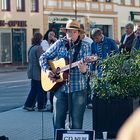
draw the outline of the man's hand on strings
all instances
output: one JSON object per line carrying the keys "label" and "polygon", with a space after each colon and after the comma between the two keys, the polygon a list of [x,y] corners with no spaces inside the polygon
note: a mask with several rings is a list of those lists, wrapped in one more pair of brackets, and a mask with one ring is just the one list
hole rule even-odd
{"label": "man's hand on strings", "polygon": [[59,75],[54,73],[51,71],[49,71],[49,75],[47,76],[51,79],[49,80],[52,80],[52,82],[56,82],[56,79],[57,81],[60,76]]}
{"label": "man's hand on strings", "polygon": [[79,70],[83,73],[86,73],[87,69],[87,63],[82,60],[80,62],[79,60],[78,66]]}

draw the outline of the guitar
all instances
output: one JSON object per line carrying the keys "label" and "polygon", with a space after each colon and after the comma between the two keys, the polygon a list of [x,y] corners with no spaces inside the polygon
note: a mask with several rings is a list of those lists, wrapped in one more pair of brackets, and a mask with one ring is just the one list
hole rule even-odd
{"label": "guitar", "polygon": [[[60,58],[62,59],[51,61],[53,60],[49,60],[48,62],[51,69],[54,73],[59,73],[59,76],[55,82],[54,83],[51,79],[50,81],[49,74],[50,70],[45,70],[47,71],[41,70],[41,81],[42,87],[44,91],[47,91],[55,89],[58,85],[62,84],[62,82],[66,81],[67,77],[68,77],[66,71],[69,70],[70,66],[69,64],[67,64],[64,58]],[[97,60],[97,56],[88,56],[86,60],[85,58],[85,61],[86,63],[90,62],[95,61]],[[81,61],[78,61],[71,64],[71,69],[72,68],[74,68],[75,67],[79,65],[77,64]]]}

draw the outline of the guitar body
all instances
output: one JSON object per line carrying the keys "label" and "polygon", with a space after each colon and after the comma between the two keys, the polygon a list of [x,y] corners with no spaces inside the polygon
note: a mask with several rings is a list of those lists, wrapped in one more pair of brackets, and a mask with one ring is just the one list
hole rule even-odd
{"label": "guitar body", "polygon": [[[64,71],[64,73],[62,72],[61,71],[59,75],[60,75],[59,79],[54,82],[52,82],[48,76],[49,76],[49,70],[43,71],[42,69],[41,71],[41,82],[43,90],[46,91],[53,90],[59,86],[60,86],[60,85],[64,80],[65,78],[66,80],[67,75]],[[61,68],[65,66],[66,64],[66,63],[65,59],[61,58],[61,59],[55,61],[51,61],[51,60],[48,62],[51,68],[51,70],[55,73],[57,68]]]}

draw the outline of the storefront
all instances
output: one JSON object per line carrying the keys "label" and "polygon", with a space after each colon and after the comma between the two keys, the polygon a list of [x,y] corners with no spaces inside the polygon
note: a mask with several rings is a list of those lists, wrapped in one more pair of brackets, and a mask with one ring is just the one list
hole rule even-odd
{"label": "storefront", "polygon": [[[82,24],[84,24],[86,33],[90,36],[91,35],[91,31],[95,28],[99,28],[103,30],[104,35],[107,36],[113,37],[114,36],[113,31],[113,27],[114,23],[113,22],[113,18],[107,18],[109,19],[101,18],[95,18],[89,17],[88,20],[86,16],[85,18],[84,16],[82,17],[77,17],[77,20]],[[68,17],[69,16],[66,17],[62,16],[64,17],[60,16],[50,16],[48,17],[49,25],[48,23],[49,27],[47,28],[56,30],[57,35],[59,38],[60,33],[60,29],[61,27],[65,27],[67,20],[68,20],[72,18],[74,19],[75,18],[70,16]]]}
{"label": "storefront", "polygon": [[100,18],[96,17],[90,17],[88,21],[89,23],[89,28],[90,34],[91,32],[94,28],[98,28],[102,29],[104,35],[110,37],[114,38],[114,25],[115,27],[114,21],[114,17],[109,18],[103,17],[98,17]]}
{"label": "storefront", "polygon": [[15,64],[22,64],[26,63],[26,29],[22,28],[20,29],[12,29],[12,62]]}
{"label": "storefront", "polygon": [[[0,21],[0,63],[3,64],[7,63],[18,64],[22,64],[26,63],[26,21],[10,21],[6,22],[4,21]],[[5,28],[5,26],[7,27],[8,25],[8,28]]]}
{"label": "storefront", "polygon": [[[70,16],[48,16],[48,29],[52,29],[56,31],[57,37],[59,38],[64,35],[62,33],[60,29],[60,28],[65,27],[68,20],[70,19],[74,19],[74,17]],[[85,24],[85,21],[84,17],[79,17],[78,20],[80,23]]]}

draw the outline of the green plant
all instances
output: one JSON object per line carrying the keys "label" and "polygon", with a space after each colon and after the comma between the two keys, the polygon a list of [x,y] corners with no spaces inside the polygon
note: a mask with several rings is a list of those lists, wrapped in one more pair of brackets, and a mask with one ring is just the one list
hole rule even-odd
{"label": "green plant", "polygon": [[100,62],[100,63],[102,66],[102,76],[100,77],[94,74],[93,75],[91,79],[91,88],[95,96],[97,96],[100,98],[108,99],[115,98],[122,98],[135,97],[135,98],[140,96],[140,50],[136,50],[129,54],[116,54]]}

